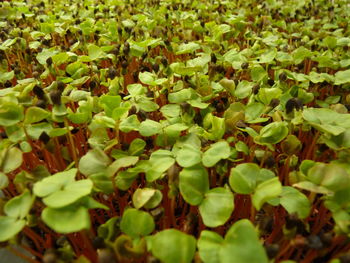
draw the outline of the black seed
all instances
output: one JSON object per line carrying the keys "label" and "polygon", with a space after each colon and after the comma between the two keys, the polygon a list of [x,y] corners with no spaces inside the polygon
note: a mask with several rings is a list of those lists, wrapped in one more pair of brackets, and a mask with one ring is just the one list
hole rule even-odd
{"label": "black seed", "polygon": [[92,240],[93,247],[96,249],[101,249],[106,247],[106,245],[104,239],[101,237],[98,236],[96,237]]}
{"label": "black seed", "polygon": [[275,82],[273,79],[268,79],[268,84],[271,86],[273,86]]}
{"label": "black seed", "polygon": [[189,103],[184,102],[180,104],[181,108],[182,108],[183,112],[188,112],[190,110],[191,106]]}
{"label": "black seed", "polygon": [[152,98],[154,97],[154,92],[150,90],[148,92],[147,90],[146,96]]}
{"label": "black seed", "polygon": [[259,84],[255,84],[252,89],[254,95],[255,93],[255,95],[258,94],[260,88]]}
{"label": "black seed", "polygon": [[33,93],[40,99],[44,100],[45,96],[45,93],[41,87],[37,85],[35,85],[33,89]]}
{"label": "black seed", "polygon": [[279,99],[273,98],[270,103],[269,106],[272,106],[270,107],[274,108],[279,105],[280,102]]}
{"label": "black seed", "polygon": [[161,63],[166,67],[168,64],[168,60],[164,55],[161,60]]}
{"label": "black seed", "polygon": [[292,112],[297,106],[297,102],[296,102],[295,98],[293,98],[289,99],[286,103],[285,107],[286,109],[286,113],[288,113],[288,114]]}
{"label": "black seed", "polygon": [[53,61],[51,57],[50,57],[46,60],[46,64],[49,66],[51,66],[53,62]]}
{"label": "black seed", "polygon": [[50,137],[44,130],[44,133],[43,131],[39,137],[39,140],[45,144],[46,144],[50,141]]}
{"label": "black seed", "polygon": [[159,70],[159,64],[156,63],[152,65],[152,69],[157,73]]}
{"label": "black seed", "polygon": [[318,250],[323,248],[323,245],[319,236],[315,235],[311,235],[307,237],[308,243],[308,245],[310,248]]}
{"label": "black seed", "polygon": [[146,120],[148,116],[147,112],[146,112],[142,110],[141,110],[137,113],[139,114],[137,114],[141,121],[145,121]]}
{"label": "black seed", "polygon": [[270,155],[265,159],[264,163],[267,168],[271,168],[275,166],[275,160],[273,156],[271,155]]}
{"label": "black seed", "polygon": [[12,85],[11,81],[7,80],[4,85],[6,88],[10,88]]}
{"label": "black seed", "polygon": [[319,235],[322,242],[325,247],[331,246],[330,245],[332,242],[333,238],[333,234],[330,232],[326,233],[322,233]]}
{"label": "black seed", "polygon": [[108,78],[113,79],[115,78],[117,74],[116,69],[115,69],[112,67],[110,67],[108,73]]}
{"label": "black seed", "polygon": [[127,151],[129,148],[129,144],[125,142],[123,142],[121,146],[121,148],[123,151]]}
{"label": "black seed", "polygon": [[287,80],[287,76],[285,72],[282,72],[279,76],[279,80],[282,81],[286,81]]}
{"label": "black seed", "polygon": [[0,138],[4,139],[8,138],[8,137],[5,131],[1,131],[0,134]]}
{"label": "black seed", "polygon": [[241,68],[244,69],[248,69],[249,65],[247,62],[245,62],[241,64]]}
{"label": "black seed", "polygon": [[39,99],[35,105],[35,106],[45,109],[46,108],[46,104],[45,100]]}
{"label": "black seed", "polygon": [[217,58],[215,54],[213,53],[211,53],[211,62],[215,64],[216,64],[217,60]]}
{"label": "black seed", "polygon": [[57,87],[58,91],[60,91],[62,93],[64,89],[65,86],[63,82],[61,81],[57,81]]}
{"label": "black seed", "polygon": [[75,127],[77,128],[74,128],[70,131],[72,135],[73,134],[77,134],[75,133],[79,132],[79,128]]}
{"label": "black seed", "polygon": [[54,105],[61,105],[61,92],[57,90],[52,91],[50,92],[50,96],[51,100]]}
{"label": "black seed", "polygon": [[128,62],[125,60],[124,60],[121,65],[123,69],[126,69],[128,66]]}
{"label": "black seed", "polygon": [[279,247],[280,248],[278,244],[267,244],[266,246],[265,244],[265,249],[270,260],[271,259],[272,259],[276,257],[279,251]]}
{"label": "black seed", "polygon": [[94,80],[93,80],[89,83],[89,87],[91,91],[92,90],[96,88],[97,86],[97,82]]}

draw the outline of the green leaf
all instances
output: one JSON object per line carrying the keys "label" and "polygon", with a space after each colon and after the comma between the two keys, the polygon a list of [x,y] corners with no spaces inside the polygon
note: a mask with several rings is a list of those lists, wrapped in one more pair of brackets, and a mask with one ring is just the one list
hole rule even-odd
{"label": "green leaf", "polygon": [[34,201],[34,197],[32,197],[29,191],[30,190],[25,190],[22,194],[13,198],[6,203],[4,207],[4,211],[7,216],[10,217],[17,219],[24,219],[27,215],[29,212]]}
{"label": "green leaf", "polygon": [[68,206],[63,208],[58,209],[46,207],[42,212],[41,216],[43,221],[47,225],[52,229],[57,232],[63,234],[78,232],[85,229],[90,229],[90,217],[87,208],[83,207]]}
{"label": "green leaf", "polygon": [[346,131],[350,126],[350,114],[341,114],[330,109],[322,108],[308,108],[303,110],[302,117],[311,125],[317,129],[323,132],[329,133],[336,136]]}
{"label": "green leaf", "polygon": [[175,229],[169,229],[156,233],[151,239],[151,251],[153,255],[160,260],[165,263],[188,263],[192,262],[195,254],[196,248],[196,240],[193,236],[185,234]]}
{"label": "green leaf", "polygon": [[104,51],[99,47],[93,44],[89,44],[88,47],[88,54],[91,60],[95,60],[101,58],[103,58],[105,55]]}
{"label": "green leaf", "polygon": [[218,162],[222,159],[226,159],[230,156],[231,152],[231,150],[229,144],[225,141],[220,141],[211,145],[209,149],[205,152],[204,152],[202,160],[204,166],[208,167],[212,167]]}
{"label": "green leaf", "polygon": [[2,242],[6,241],[10,239],[20,232],[22,230],[26,223],[25,220],[16,220],[15,218],[3,216],[0,216],[0,230],[1,228],[0,235],[0,242]]}
{"label": "green leaf", "polygon": [[259,143],[260,144],[274,144],[278,143],[284,139],[288,134],[288,126],[286,122],[273,122],[263,127],[260,131],[260,135],[254,138],[255,142]]}
{"label": "green leaf", "polygon": [[150,165],[148,170],[146,172],[146,180],[149,182],[156,180],[163,175],[163,173],[169,169],[175,162],[175,160],[173,154],[169,151],[160,149],[152,153],[149,162]]}
{"label": "green leaf", "polygon": [[233,258],[235,263],[268,263],[269,261],[265,251],[262,245],[259,240],[258,235],[255,229],[253,224],[247,219],[243,219],[236,222],[229,230],[226,234],[224,243],[222,247],[219,252],[220,263],[232,263]]}
{"label": "green leaf", "polygon": [[138,162],[139,158],[140,157],[134,156],[127,156],[116,160],[108,167],[106,172],[109,177],[111,177],[115,175],[118,171],[120,169],[126,167],[135,165]]}
{"label": "green leaf", "polygon": [[[158,205],[162,198],[162,194],[159,190],[150,188],[138,188],[134,193],[132,198],[133,202],[133,205],[138,209],[144,206],[150,205],[154,207],[156,207]],[[160,200],[159,198],[160,196]]]}
{"label": "green leaf", "polygon": [[6,102],[0,101],[0,126],[10,126],[16,124],[21,121],[22,121],[24,117],[23,110],[23,106],[17,104],[12,102]]}
{"label": "green leaf", "polygon": [[138,156],[142,154],[146,145],[146,142],[143,140],[139,138],[135,138],[131,143],[128,150],[129,155],[136,156]]}
{"label": "green leaf", "polygon": [[9,173],[20,167],[23,161],[23,156],[22,151],[15,147],[11,147],[13,148],[3,150],[2,154],[1,152],[0,155],[1,159],[0,160],[0,165],[1,170],[5,173]]}
{"label": "green leaf", "polygon": [[243,99],[247,97],[251,94],[254,84],[253,82],[249,82],[246,80],[242,80],[244,81],[240,81],[236,88],[234,92],[234,95],[239,99]]}
{"label": "green leaf", "polygon": [[25,115],[24,122],[25,124],[29,124],[42,121],[43,120],[47,118],[51,115],[51,113],[41,108],[37,107],[29,107],[26,112]]}
{"label": "green leaf", "polygon": [[77,168],[74,168],[69,170],[57,173],[51,176],[49,176],[34,184],[33,191],[34,194],[39,197],[44,197],[49,195],[61,189],[65,186],[70,184],[70,183],[74,182],[74,179],[77,172]]}
{"label": "green leaf", "polygon": [[200,49],[200,45],[194,42],[190,42],[188,43],[184,43],[179,46],[176,53],[175,54],[177,55],[191,53],[199,49]]}
{"label": "green leaf", "polygon": [[234,197],[232,193],[229,189],[221,187],[217,187],[210,190],[205,194],[205,198],[199,206],[199,210],[202,218],[205,225],[209,227],[216,227],[225,224],[230,217],[234,209]]}
{"label": "green leaf", "polygon": [[9,72],[1,72],[0,77],[0,83],[4,83],[9,80],[12,80],[13,79],[15,75],[13,70]]}
{"label": "green leaf", "polygon": [[8,186],[9,182],[9,180],[5,173],[0,172],[0,190],[6,188]]}
{"label": "green leaf", "polygon": [[109,158],[101,149],[97,148],[92,150],[91,150],[80,159],[79,164],[79,171],[83,174],[87,176],[89,176],[96,173],[103,172],[104,172],[107,167],[111,162]]}
{"label": "green leaf", "polygon": [[295,188],[288,186],[284,186],[282,189],[282,193],[280,199],[280,204],[287,210],[289,214],[297,214],[300,219],[304,219],[307,218],[310,212],[311,206],[310,202],[306,196]]}
{"label": "green leaf", "polygon": [[267,73],[263,67],[259,66],[254,66],[256,67],[252,68],[251,73],[250,72],[251,77],[254,82],[259,82],[266,78],[267,78]]}
{"label": "green leaf", "polygon": [[180,192],[182,196],[186,202],[192,205],[199,205],[202,201],[206,192],[209,190],[209,182],[208,173],[206,169],[200,165],[196,165],[198,166],[189,167],[182,170],[179,175],[179,184]]}
{"label": "green leaf", "polygon": [[193,90],[191,89],[182,89],[182,90],[175,92],[171,93],[168,95],[168,99],[170,103],[177,103],[186,102],[191,99],[193,98]]}
{"label": "green leaf", "polygon": [[149,213],[132,208],[130,208],[125,211],[124,211],[120,225],[120,227],[122,231],[123,232],[131,237],[135,238],[148,235],[154,230],[155,226],[155,224],[153,218]]}
{"label": "green leaf", "polygon": [[282,187],[281,182],[280,182],[278,177],[274,177],[259,184],[255,190],[255,191],[253,195],[252,200],[254,207],[258,210],[260,210],[263,204],[271,199],[272,199],[280,195],[282,191]]}
{"label": "green leaf", "polygon": [[190,145],[184,145],[184,147],[177,152],[176,156],[176,160],[179,165],[183,167],[190,167],[195,165],[201,162],[201,160],[202,154],[200,150]]}
{"label": "green leaf", "polygon": [[122,121],[119,126],[119,128],[122,132],[126,132],[127,133],[134,130],[138,131],[137,130],[139,129],[140,123],[136,115],[132,115],[123,120]]}
{"label": "green leaf", "polygon": [[350,174],[342,167],[336,164],[317,163],[308,170],[307,177],[311,182],[315,184],[326,188],[332,191],[337,191],[342,190],[350,186]]}
{"label": "green leaf", "polygon": [[206,230],[203,230],[200,235],[200,237],[197,244],[199,252],[200,257],[203,261],[205,263],[220,263],[219,254],[222,244],[224,240],[220,235],[215,232],[210,231]]}
{"label": "green leaf", "polygon": [[91,192],[93,184],[91,180],[89,179],[83,179],[85,180],[81,180],[73,182],[64,187],[63,189],[56,191],[43,199],[43,201],[48,207],[55,208],[61,208],[69,205],[75,202],[81,198],[87,195]]}
{"label": "green leaf", "polygon": [[240,164],[235,167],[231,169],[231,171],[229,179],[229,183],[232,189],[236,192],[240,194],[252,194],[254,191],[256,186],[256,182],[260,172],[260,169],[258,165],[253,163],[242,163],[244,164]]}
{"label": "green leaf", "polygon": [[139,132],[142,136],[146,136],[146,137],[155,135],[160,133],[162,129],[162,125],[158,122],[148,119],[142,122],[141,123],[139,127]]}

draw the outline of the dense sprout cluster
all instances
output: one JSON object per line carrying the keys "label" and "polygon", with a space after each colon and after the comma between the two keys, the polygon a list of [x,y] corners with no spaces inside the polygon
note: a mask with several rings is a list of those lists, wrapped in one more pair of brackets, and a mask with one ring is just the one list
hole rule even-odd
{"label": "dense sprout cluster", "polygon": [[[28,262],[99,262],[232,263],[299,262],[350,262],[350,113],[350,54],[349,1],[289,0],[250,1],[208,0],[143,0],[67,1],[33,0],[29,1],[4,1],[0,3],[0,185],[1,193],[0,242]],[[31,256],[14,249],[13,244],[21,245]]]}

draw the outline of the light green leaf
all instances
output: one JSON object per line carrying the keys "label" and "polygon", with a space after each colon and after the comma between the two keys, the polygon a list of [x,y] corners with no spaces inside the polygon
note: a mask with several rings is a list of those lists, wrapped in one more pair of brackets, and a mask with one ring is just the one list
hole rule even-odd
{"label": "light green leaf", "polygon": [[209,189],[209,183],[208,172],[204,167],[200,165],[195,166],[186,168],[181,171],[179,175],[179,184],[180,192],[182,196],[186,202],[192,205],[198,205],[203,201],[204,195]]}
{"label": "light green leaf", "polygon": [[282,187],[281,182],[280,182],[278,177],[274,177],[259,184],[255,190],[255,191],[253,195],[252,200],[254,207],[258,210],[260,210],[263,204],[271,199],[272,199],[279,196],[280,195],[282,191]]}
{"label": "light green leaf", "polygon": [[168,229],[157,233],[151,239],[151,251],[153,255],[160,260],[165,263],[188,263],[192,262],[195,254],[196,248],[196,240],[193,236],[183,233],[178,230],[174,229]]}
{"label": "light green leaf", "polygon": [[131,237],[136,238],[142,236],[146,236],[153,232],[155,225],[153,218],[149,213],[132,208],[128,208],[123,214],[122,219],[120,223],[120,230]]}
{"label": "light green leaf", "polygon": [[43,211],[41,215],[42,219],[45,223],[47,225],[52,229],[58,233],[65,234],[69,233],[78,232],[85,229],[90,229],[90,217],[87,208],[81,206],[81,207],[71,206],[57,209],[46,207]]}
{"label": "light green leaf", "polygon": [[202,160],[204,166],[208,167],[212,167],[218,162],[222,159],[226,159],[230,156],[231,152],[231,150],[229,144],[225,141],[220,141],[211,145],[209,149],[205,152],[204,152]]}
{"label": "light green leaf", "polygon": [[204,224],[209,227],[216,227],[225,224],[230,217],[234,209],[234,197],[232,193],[229,189],[221,187],[217,187],[210,190],[205,194],[205,198],[199,206],[199,211],[203,220]]}

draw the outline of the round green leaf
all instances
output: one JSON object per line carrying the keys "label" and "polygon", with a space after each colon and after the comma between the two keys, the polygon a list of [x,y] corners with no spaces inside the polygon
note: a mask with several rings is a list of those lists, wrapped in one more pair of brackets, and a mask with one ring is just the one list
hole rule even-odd
{"label": "round green leaf", "polygon": [[134,193],[132,198],[133,204],[134,205],[136,209],[138,209],[145,205],[154,195],[156,191],[156,189],[149,188],[145,188],[141,189],[139,187]]}
{"label": "round green leaf", "polygon": [[260,210],[263,204],[267,201],[274,198],[279,196],[280,195],[282,191],[282,187],[281,182],[280,182],[278,177],[274,177],[259,184],[255,190],[252,200],[254,207],[258,210]]}
{"label": "round green leaf", "polygon": [[230,217],[234,209],[234,197],[232,193],[229,189],[221,187],[217,187],[212,189],[205,194],[205,198],[199,206],[199,210],[203,220],[204,224],[209,227],[216,227],[225,224]]}
{"label": "round green leaf", "polygon": [[162,125],[158,122],[151,120],[147,119],[141,123],[139,127],[139,131],[142,136],[151,136],[160,133],[162,128]]}
{"label": "round green leaf", "polygon": [[184,147],[178,151],[176,156],[176,160],[179,165],[183,167],[190,167],[195,165],[201,162],[202,153],[201,152],[199,149],[197,149],[190,145],[184,145]]}
{"label": "round green leaf", "polygon": [[259,136],[255,137],[255,139],[254,139],[257,143],[264,144],[274,144],[278,143],[284,139],[288,134],[288,126],[286,122],[273,122],[263,127],[260,132]]}
{"label": "round green leaf", "polygon": [[253,193],[254,189],[255,189],[256,185],[257,178],[260,172],[260,169],[258,165],[253,163],[242,163],[244,164],[240,164],[235,167],[231,169],[231,171],[229,179],[229,183],[232,189],[236,192],[240,194],[249,194]]}
{"label": "round green leaf", "polygon": [[155,226],[154,219],[149,213],[132,208],[131,208],[124,211],[120,225],[121,231],[130,236],[135,238],[140,236],[144,236],[148,235],[154,230]]}
{"label": "round green leaf", "polygon": [[98,148],[91,150],[80,159],[79,164],[79,171],[83,174],[87,176],[97,173],[102,172],[104,172],[107,167],[110,163],[111,161],[107,155],[101,150],[101,149]]}
{"label": "round green leaf", "polygon": [[231,152],[229,144],[225,141],[219,141],[219,142],[212,144],[208,150],[203,154],[202,163],[203,161],[204,166],[208,167],[212,167],[218,162],[222,159],[227,159],[230,155]]}
{"label": "round green leaf", "polygon": [[66,186],[61,190],[55,192],[44,198],[43,201],[48,207],[56,208],[60,208],[71,204],[75,202],[82,197],[87,195],[91,192],[93,184],[91,180],[89,179],[84,179],[86,180],[81,180],[73,182]]}
{"label": "round green leaf", "polygon": [[195,254],[196,248],[196,240],[193,236],[185,234],[178,230],[174,229],[169,229],[159,232],[151,238],[151,251],[153,255],[160,260],[165,263],[188,263],[192,262]]}
{"label": "round green leaf", "polygon": [[22,151],[15,147],[13,147],[8,150],[5,149],[4,152],[5,155],[1,161],[0,159],[1,169],[4,173],[9,173],[21,166],[23,160]]}
{"label": "round green leaf", "polygon": [[179,177],[179,184],[180,192],[182,196],[186,202],[192,205],[198,205],[203,201],[204,195],[209,189],[209,182],[208,173],[206,169],[200,165],[191,167],[185,168],[180,172]]}
{"label": "round green leaf", "polygon": [[44,197],[49,195],[55,192],[60,190],[65,186],[73,182],[78,169],[74,168],[69,170],[57,173],[51,176],[47,177],[40,181],[34,184],[33,191],[36,196],[40,197]]}
{"label": "round green leaf", "polygon": [[25,115],[24,122],[25,124],[29,124],[39,122],[45,119],[51,115],[51,113],[41,108],[37,107],[29,107],[26,112]]}
{"label": "round green leaf", "polygon": [[281,198],[280,199],[280,203],[288,212],[290,214],[296,213],[297,214],[299,218],[303,219],[307,217],[309,215],[311,207],[309,199],[302,193],[296,189],[292,187],[288,186],[284,186],[282,190]]}
{"label": "round green leaf", "polygon": [[10,126],[15,124],[23,120],[24,115],[23,114],[23,108],[22,106],[12,102],[4,102],[0,101],[0,126]]}
{"label": "round green leaf", "polygon": [[5,204],[4,209],[5,214],[9,217],[21,219],[25,218],[25,217],[29,212],[34,201],[34,199],[31,195],[29,191],[30,190],[26,190],[20,195],[15,197],[10,200]]}
{"label": "round green leaf", "polygon": [[16,220],[15,218],[3,216],[0,216],[0,230],[1,228],[0,235],[0,242],[3,242],[9,240],[21,231],[25,225],[25,220]]}
{"label": "round green leaf", "polygon": [[266,253],[259,239],[256,231],[253,224],[247,219],[242,219],[234,224],[229,230],[226,235],[224,243],[219,252],[220,256],[220,263],[232,263],[233,258],[235,263],[269,263]]}
{"label": "round green leaf", "polygon": [[7,187],[9,183],[8,177],[4,173],[0,172],[0,189],[3,189]]}
{"label": "round green leaf", "polygon": [[199,251],[200,258],[201,258],[204,263],[220,263],[219,252],[222,244],[224,240],[220,235],[215,232],[214,232],[206,230],[202,231],[199,239],[197,244]]}
{"label": "round green leaf", "polygon": [[85,207],[80,207],[70,206],[68,207],[60,208],[58,209],[46,207],[43,211],[41,215],[42,218],[45,223],[46,224],[55,231],[59,233],[65,234],[67,233],[78,232],[84,229],[90,229],[90,217],[88,211]]}

